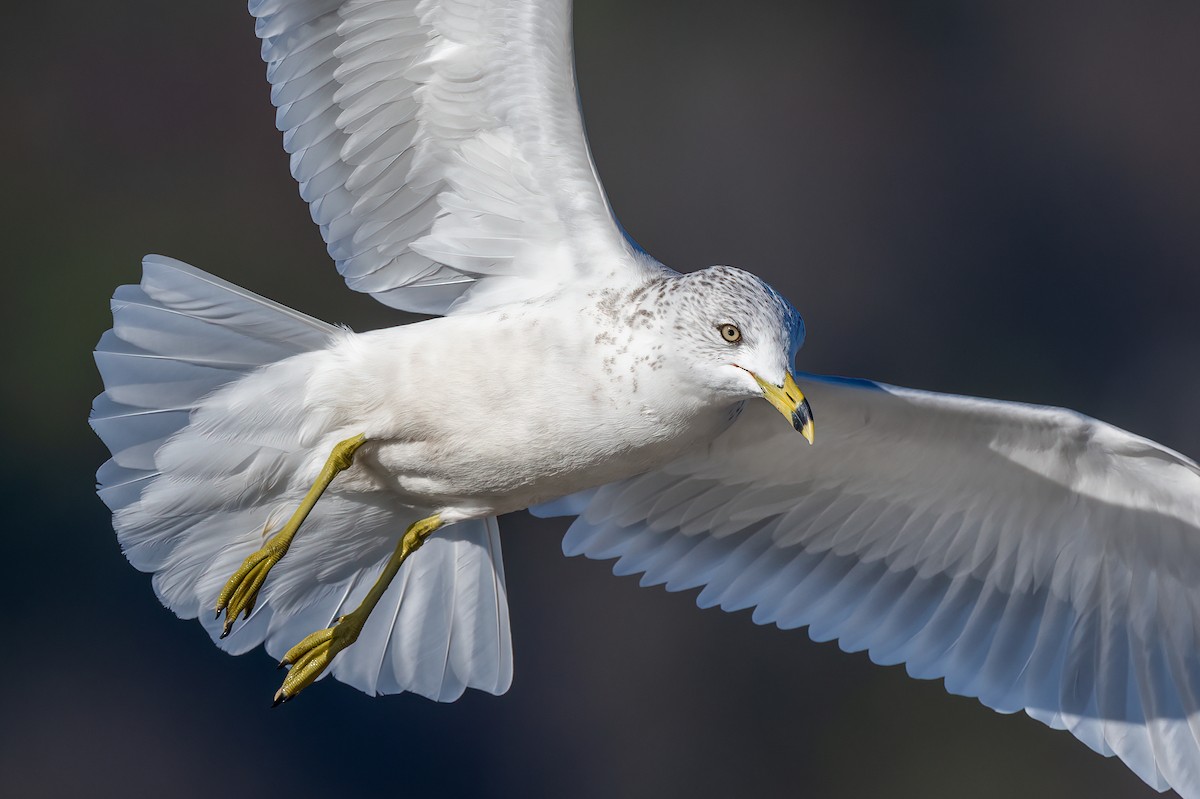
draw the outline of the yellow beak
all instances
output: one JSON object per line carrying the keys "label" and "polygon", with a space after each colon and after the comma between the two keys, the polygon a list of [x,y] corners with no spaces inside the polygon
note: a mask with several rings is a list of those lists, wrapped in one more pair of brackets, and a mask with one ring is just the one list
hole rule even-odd
{"label": "yellow beak", "polygon": [[796,384],[793,376],[789,371],[782,387],[775,386],[763,380],[757,375],[752,373],[755,379],[763,390],[764,397],[790,421],[795,429],[802,434],[811,445],[814,441],[814,421],[811,408],[808,401]]}

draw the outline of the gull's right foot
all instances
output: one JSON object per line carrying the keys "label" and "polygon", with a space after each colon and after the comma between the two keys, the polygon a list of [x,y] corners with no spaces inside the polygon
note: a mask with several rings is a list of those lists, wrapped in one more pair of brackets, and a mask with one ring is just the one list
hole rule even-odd
{"label": "gull's right foot", "polygon": [[254,607],[256,599],[270,570],[286,553],[297,531],[323,493],[336,476],[352,464],[354,453],[367,440],[364,433],[343,441],[335,446],[316,480],[303,499],[299,507],[279,532],[270,538],[263,547],[248,557],[228,581],[220,593],[215,608],[218,619],[224,610],[226,615],[221,638],[228,636],[238,615],[248,618]]}
{"label": "gull's right foot", "polygon": [[289,534],[286,528],[274,536],[261,548],[247,558],[242,565],[227,582],[220,594],[216,606],[217,618],[224,611],[226,615],[221,638],[228,636],[237,617],[244,614],[244,618],[248,618],[254,606],[258,593],[265,581],[268,572],[286,553],[291,541],[294,531]]}

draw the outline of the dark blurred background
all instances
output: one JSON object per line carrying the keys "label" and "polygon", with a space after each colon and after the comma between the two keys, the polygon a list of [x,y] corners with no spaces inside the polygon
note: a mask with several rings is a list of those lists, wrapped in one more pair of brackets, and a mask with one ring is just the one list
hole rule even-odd
{"label": "dark blurred background", "polygon": [[[503,520],[516,661],[515,685],[502,699],[473,693],[447,707],[409,696],[372,699],[328,680],[282,710],[267,710],[280,677],[262,653],[230,658],[211,645],[198,625],[175,620],[120,554],[92,478],[107,454],[84,422],[100,385],[89,351],[109,322],[107,301],[115,285],[137,281],[142,253],[167,253],[322,318],[364,329],[397,323],[397,315],[342,286],[288,174],[250,21],[241,2],[20,4],[8,9],[0,75],[4,88],[4,345],[2,497],[7,621],[0,665],[0,792],[7,796],[491,796],[1130,797],[1154,795],[1121,765],[1021,715],[1004,717],[856,655],[716,611],[698,612],[692,599],[611,577],[608,564],[561,557],[562,521]],[[903,385],[1071,406],[1197,456],[1200,340],[1200,5],[1193,0],[1051,2],[777,2],[581,0],[577,13],[579,73],[596,160],[623,225],[654,256],[683,271],[725,262],[755,270],[791,297],[809,323],[801,369],[878,378]]]}

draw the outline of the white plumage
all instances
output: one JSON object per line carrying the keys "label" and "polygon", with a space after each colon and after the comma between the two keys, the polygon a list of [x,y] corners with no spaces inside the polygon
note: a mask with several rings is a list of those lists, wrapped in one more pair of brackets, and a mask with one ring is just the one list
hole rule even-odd
{"label": "white plumage", "polygon": [[626,258],[628,249],[610,213],[587,149],[577,105],[571,42],[570,2],[492,2],[476,0],[349,2],[338,0],[251,0],[274,101],[293,173],[347,285],[396,308],[437,314],[491,306],[537,294],[588,269],[609,269]]}
{"label": "white plumage", "polygon": [[1196,633],[1200,628],[1200,467],[1158,445],[1069,411],[941,395],[810,375],[800,378],[821,418],[819,447],[795,447],[771,410],[758,403],[700,456],[539,509],[541,513],[579,513],[563,544],[566,554],[615,559],[617,574],[643,574],[642,585],[665,585],[669,591],[703,587],[697,602],[731,611],[752,607],[754,621],[787,629],[807,626],[814,640],[837,640],[845,651],[867,650],[877,664],[904,664],[914,678],[945,678],[946,688],[1006,713],[1024,709],[1037,720],[1071,732],[1101,754],[1119,756],[1150,785],[1189,791],[1197,784],[1196,727],[1200,681]]}
{"label": "white plumage", "polygon": [[[272,574],[250,619],[225,639],[211,609],[218,591],[242,560],[261,545],[264,529],[290,514],[319,469],[328,449],[314,445],[329,433],[321,408],[306,403],[307,386],[331,343],[346,332],[251,294],[169,258],[147,257],[141,287],[123,286],[113,300],[114,328],[101,340],[96,357],[107,389],[94,405],[92,423],[114,455],[97,476],[124,552],[135,568],[152,573],[158,598],[182,618],[198,618],[218,644],[236,655],[262,645],[277,659],[306,634],[329,625],[361,600],[392,548],[397,530],[420,516],[413,509],[377,493],[361,496],[332,493],[318,505],[308,523],[321,537],[302,536]],[[512,671],[507,605],[496,520],[485,518],[454,525],[432,541],[392,585],[358,643],[337,659],[331,673],[366,693],[414,692],[446,702],[457,698],[467,686],[502,694],[509,687]],[[461,602],[441,602],[444,596],[461,597]]]}
{"label": "white plumage", "polygon": [[[532,505],[543,515],[578,515],[563,544],[566,553],[617,559],[615,570],[673,590],[700,588],[700,605],[753,609],[755,622],[794,628],[932,679],[1003,712],[1024,711],[1123,761],[1149,784],[1200,798],[1200,466],[1156,444],[1071,412],[800,375],[820,418],[819,441],[811,449],[762,402],[750,373],[780,387],[804,332],[795,311],[772,290],[733,269],[679,276],[635,250],[614,221],[588,153],[575,97],[568,0],[251,0],[292,171],[346,283],[392,306],[450,316],[364,336],[327,325],[167,258],[147,257],[141,285],[116,291],[113,326],[96,349],[105,385],[91,421],[114,455],[97,476],[124,552],[176,614],[201,621],[221,646],[237,654],[263,644],[275,657],[360,602],[406,525],[436,510],[451,522],[403,566],[356,643],[334,658],[330,673],[367,693],[411,692],[451,701],[469,687],[503,694],[513,674],[496,514]],[[360,432],[368,437],[357,463],[331,486],[269,577],[250,617],[223,640],[212,602],[232,572],[297,505],[336,442]],[[713,330],[734,321],[743,339],[722,342]]]}

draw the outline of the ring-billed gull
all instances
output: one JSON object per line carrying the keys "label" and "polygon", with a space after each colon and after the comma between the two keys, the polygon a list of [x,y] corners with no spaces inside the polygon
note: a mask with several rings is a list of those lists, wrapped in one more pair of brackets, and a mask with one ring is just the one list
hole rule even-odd
{"label": "ring-billed gull", "polygon": [[[617,569],[672,588],[703,587],[700,604],[753,609],[756,622],[796,627],[945,682],[950,690],[1069,729],[1095,750],[1118,755],[1149,783],[1197,796],[1200,782],[1196,735],[1200,671],[1196,651],[1200,475],[1194,463],[1157,445],[1069,412],[937,395],[789,372],[804,329],[792,306],[751,275],[724,266],[681,277],[628,243],[609,210],[586,149],[572,77],[568,2],[260,1],[253,3],[292,168],[349,285],[398,308],[444,314],[443,318],[359,336],[334,328],[165,258],[148,258],[141,286],[117,290],[113,327],[96,354],[107,385],[92,420],[114,454],[99,478],[125,552],[179,615],[199,618],[224,648],[238,653],[259,646],[294,663],[278,698],[290,698],[324,671],[369,693],[409,691],[448,701],[470,687],[502,693],[511,680],[511,654],[495,514],[523,507],[578,516],[564,544],[568,552],[619,559]],[[768,398],[802,431],[812,432],[800,384],[821,416],[818,444],[810,449],[759,396]]]}

